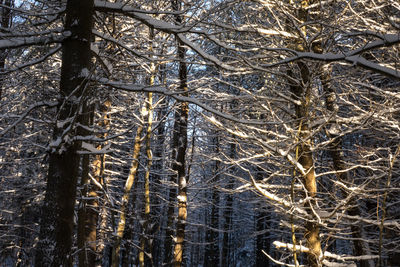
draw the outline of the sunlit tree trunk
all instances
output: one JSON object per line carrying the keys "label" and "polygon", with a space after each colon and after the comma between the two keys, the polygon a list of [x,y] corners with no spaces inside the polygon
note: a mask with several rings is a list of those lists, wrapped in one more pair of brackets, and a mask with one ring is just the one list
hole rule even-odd
{"label": "sunlit tree trunk", "polygon": [[[146,146],[147,164],[145,173],[144,190],[144,222],[142,226],[143,229],[141,238],[140,239],[139,264],[142,267],[150,265],[152,261],[152,257],[147,256],[146,254],[152,254],[151,245],[149,233],[150,211],[150,171],[152,164],[151,138],[152,136],[153,110],[153,96],[150,91],[147,95],[146,107],[147,125],[146,136],[145,138]],[[151,63],[150,69],[151,73],[150,74],[149,85],[152,86],[154,85],[155,75],[155,64]],[[150,40],[154,40],[154,30],[150,28]],[[152,52],[152,42],[150,45],[150,52]]]}
{"label": "sunlit tree trunk", "polygon": [[123,238],[124,232],[126,225],[126,217],[127,213],[126,212],[129,201],[129,198],[132,186],[135,180],[139,164],[139,158],[142,142],[141,138],[143,130],[143,126],[144,125],[140,124],[137,129],[133,148],[132,159],[132,164],[129,173],[128,177],[125,184],[124,191],[121,202],[120,213],[116,234],[112,255],[112,267],[118,267],[120,263],[120,258],[121,242]]}
{"label": "sunlit tree trunk", "polygon": [[[316,216],[312,210],[316,205],[317,187],[312,150],[312,142],[310,134],[311,132],[309,126],[310,117],[311,91],[312,86],[311,81],[311,74],[309,68],[304,61],[299,61],[292,66],[298,70],[288,70],[288,76],[292,78],[290,82],[290,91],[295,102],[295,115],[297,123],[297,127],[299,143],[296,148],[297,159],[304,169],[305,173],[301,175],[305,189],[306,199],[305,204],[309,217],[305,225],[305,231],[304,236],[306,240],[306,244],[310,251],[307,255],[308,263],[309,267],[316,267],[321,266],[321,262],[320,257],[322,252],[319,231],[319,225]],[[308,8],[313,0],[306,0],[301,2],[301,6],[296,9],[296,15],[300,22],[306,23],[308,16]],[[304,41],[299,36],[296,41],[288,46],[299,51],[306,51]],[[303,26],[300,30],[303,36],[307,36],[306,26]]]}
{"label": "sunlit tree trunk", "polygon": [[[177,135],[178,143],[176,157],[173,164],[173,170],[178,179],[178,215],[176,239],[174,251],[174,267],[178,267],[182,265],[183,259],[184,246],[185,228],[187,216],[187,188],[186,165],[186,160],[185,156],[187,147],[187,130],[189,111],[189,107],[187,102],[181,102],[175,117],[175,123],[178,123],[178,132],[174,132],[174,135]],[[179,78],[180,80],[179,91],[183,91],[185,96],[187,96],[188,87],[187,86],[187,67],[185,61],[185,54],[186,52],[183,44],[179,42],[178,47],[178,59],[180,60],[179,67]],[[179,19],[176,20],[181,23]]]}
{"label": "sunlit tree trunk", "polygon": [[[82,164],[83,168],[81,187],[82,185],[81,195],[82,199],[78,211],[78,246],[79,252],[78,257],[80,266],[96,266],[97,262],[97,257],[96,253],[99,252],[97,246],[98,236],[97,234],[100,209],[99,198],[103,196],[104,184],[105,154],[95,154],[91,163],[89,161],[89,155],[85,155]],[[109,113],[112,102],[107,98],[100,106],[99,113],[100,117],[97,126],[103,131],[109,128]],[[97,135],[98,138],[103,139],[107,137],[107,133],[102,133]],[[103,149],[106,143],[97,145],[96,148],[99,150]],[[87,115],[93,120],[93,107]],[[93,122],[89,122],[90,126]]]}
{"label": "sunlit tree trunk", "polygon": [[79,119],[79,108],[84,100],[84,94],[88,89],[88,84],[86,78],[89,72],[91,61],[90,41],[92,28],[93,0],[67,0],[65,29],[71,32],[72,36],[63,42],[62,66],[61,71],[60,92],[63,100],[58,109],[57,125],[54,130],[53,141],[50,145],[49,166],[46,191],[41,218],[39,241],[35,261],[35,266],[72,266],[71,250],[74,224],[74,213],[77,179],[79,167],[79,157],[76,152],[80,147],[80,142],[73,141]]}
{"label": "sunlit tree trunk", "polygon": [[[317,186],[316,182],[314,164],[311,148],[312,144],[309,135],[310,131],[308,124],[311,93],[310,82],[309,77],[310,73],[306,64],[301,61],[296,64],[299,69],[301,76],[301,85],[291,85],[290,87],[294,100],[301,103],[300,105],[295,104],[295,113],[298,124],[299,140],[301,140],[297,148],[298,158],[298,162],[303,166],[305,173],[302,178],[306,191],[306,198],[309,199],[305,204],[310,216],[310,220],[306,222],[305,226],[306,230],[304,235],[307,242],[307,246],[310,250],[308,257],[308,262],[309,266],[320,266],[321,247],[319,233],[319,226],[313,213],[311,208],[316,206],[316,202]],[[304,84],[307,87],[303,87]]]}

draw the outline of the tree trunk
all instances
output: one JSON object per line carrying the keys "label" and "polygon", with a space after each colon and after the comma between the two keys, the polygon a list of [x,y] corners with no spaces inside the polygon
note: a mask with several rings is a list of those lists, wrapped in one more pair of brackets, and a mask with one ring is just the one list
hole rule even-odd
{"label": "tree trunk", "polygon": [[[222,253],[222,257],[221,261],[223,266],[231,266],[230,262],[231,256],[231,248],[230,246],[231,242],[230,238],[230,234],[232,227],[233,202],[233,197],[232,193],[228,193],[226,197],[226,202],[224,211],[223,216],[225,221],[224,223],[223,230]],[[230,158],[232,159],[236,158],[236,144],[232,143],[230,145]],[[229,190],[233,190],[234,186],[234,179],[231,175],[228,179],[228,183],[227,188]]]}
{"label": "tree trunk", "polygon": [[[96,266],[97,238],[97,227],[99,216],[99,197],[103,194],[99,193],[104,184],[103,179],[105,164],[105,154],[99,154],[94,156],[94,159],[90,165],[89,160],[89,155],[84,155],[84,159],[82,165],[84,169],[82,173],[82,189],[81,194],[82,198],[78,212],[78,232],[79,266]],[[99,129],[107,129],[109,126],[109,117],[108,113],[111,106],[111,100],[106,100],[100,107],[100,118],[98,123]],[[89,125],[93,124],[93,117],[94,109],[92,108],[89,112]],[[98,138],[107,138],[107,133],[97,135]],[[99,144],[96,149],[101,150],[104,146],[104,144]],[[90,170],[93,175],[93,180],[89,179],[89,175]]]}
{"label": "tree trunk", "polygon": [[[256,246],[256,262],[255,267],[270,267],[269,260],[262,251],[270,252],[270,246],[271,242],[269,234],[270,230],[269,221],[270,214],[263,208],[265,206],[265,202],[263,200],[256,211],[256,229],[257,233]],[[263,171],[261,168],[257,168],[257,180],[261,181],[263,178]]]}
{"label": "tree trunk", "polygon": [[161,183],[162,179],[162,173],[164,169],[165,141],[165,120],[164,118],[167,112],[167,102],[164,97],[164,100],[160,104],[160,109],[157,113],[157,119],[159,123],[157,127],[157,134],[156,145],[154,149],[154,172],[152,178],[154,186],[152,190],[154,193],[155,198],[152,198],[153,207],[151,211],[152,217],[152,231],[154,238],[152,246],[152,250],[153,264],[156,266],[161,265],[162,248],[163,240],[161,235],[159,229],[164,219],[164,216],[162,216],[162,210],[160,198],[158,195],[163,193],[161,192],[162,185]]}
{"label": "tree trunk", "polygon": [[[337,171],[337,176],[338,180],[345,183],[349,182],[348,173],[343,171],[347,168],[343,158],[342,143],[342,138],[339,137],[340,131],[337,125],[332,124],[328,126],[328,130],[329,138],[334,140],[329,147],[329,152],[333,162],[334,171]],[[331,113],[336,113],[338,109],[336,101],[336,94],[330,84],[330,70],[323,68],[322,72],[321,81],[325,94],[326,108]],[[368,243],[363,241],[363,230],[362,225],[358,224],[352,223],[351,228],[354,246],[354,256],[370,255],[370,251]],[[361,215],[361,212],[357,203],[353,198],[348,204],[351,207],[346,210],[349,215],[357,217]],[[373,260],[360,260],[360,267],[370,267],[374,266]],[[343,197],[347,199],[348,193],[344,190],[342,190]]]}
{"label": "tree trunk", "polygon": [[[165,249],[165,263],[170,264],[172,259],[174,267],[178,267],[182,265],[183,261],[185,229],[187,214],[187,193],[186,162],[185,156],[187,147],[187,127],[188,123],[189,107],[187,102],[181,102],[175,113],[172,147],[172,170],[171,181],[178,184],[178,192],[177,196],[175,189],[171,189],[169,195],[168,221],[167,223]],[[185,56],[186,50],[183,43],[178,39],[178,46],[177,57],[179,60],[179,78],[180,82],[179,87],[179,91],[184,92],[183,96],[188,96],[187,77],[187,67],[185,61]],[[176,234],[175,245],[172,258],[172,241],[173,233],[172,226],[174,215],[174,207],[173,203],[176,196],[178,201],[178,218],[176,226]],[[179,0],[172,0],[172,9],[179,12],[181,3]],[[179,26],[182,22],[182,18],[180,15],[176,15],[175,20]]]}
{"label": "tree trunk", "polygon": [[115,242],[114,243],[112,257],[112,267],[118,267],[120,262],[120,255],[121,243],[126,225],[126,211],[129,201],[129,197],[131,189],[135,179],[139,164],[139,156],[141,148],[141,137],[143,130],[143,126],[139,125],[137,129],[134,145],[132,157],[133,158],[132,163],[128,177],[125,184],[124,193],[121,202],[120,213],[120,217],[117,229]]}
{"label": "tree trunk", "polygon": [[[3,5],[1,8],[1,28],[5,29],[9,28],[11,25],[11,9],[6,7],[12,7],[14,2],[10,0],[6,0],[1,2]],[[0,100],[2,99],[3,85],[4,78],[3,74],[1,74],[5,69],[5,64],[7,53],[6,49],[0,49]],[[0,32],[4,32],[2,31],[0,31]]]}
{"label": "tree trunk", "polygon": [[58,122],[54,130],[53,141],[50,145],[49,166],[46,191],[42,212],[39,239],[36,253],[35,266],[72,266],[71,250],[74,224],[74,213],[77,179],[79,167],[79,158],[76,152],[80,147],[80,142],[71,141],[76,133],[76,122],[79,122],[79,108],[84,100],[84,92],[88,86],[85,77],[89,72],[91,61],[90,41],[92,28],[93,0],[69,0],[67,3],[65,29],[71,32],[72,36],[64,41],[63,45],[60,92],[64,100],[58,108]]}
{"label": "tree trunk", "polygon": [[[186,161],[185,157],[187,146],[187,127],[188,123],[189,107],[187,102],[181,102],[175,118],[175,123],[178,123],[178,132],[174,132],[174,135],[177,135],[178,140],[177,155],[172,168],[178,178],[178,212],[177,231],[176,242],[174,250],[174,267],[178,267],[182,265],[183,259],[183,255],[186,219],[187,217],[187,194]],[[187,67],[185,61],[185,49],[182,43],[178,43],[178,57],[180,61],[179,68],[179,73],[180,83],[179,90],[185,92],[184,96],[187,96]]]}
{"label": "tree trunk", "polygon": [[[311,210],[316,204],[316,199],[317,187],[315,175],[314,163],[311,148],[312,143],[309,137],[309,129],[308,125],[309,115],[309,108],[311,96],[310,79],[310,75],[308,67],[305,63],[300,61],[295,65],[299,68],[300,76],[299,82],[302,84],[291,84],[290,87],[293,99],[301,105],[295,104],[295,113],[298,124],[298,128],[300,144],[297,147],[298,162],[303,166],[305,173],[302,178],[306,191],[306,198],[310,199],[304,204],[310,216],[309,222],[308,220],[305,226],[306,230],[304,235],[310,252],[307,256],[309,267],[320,266],[321,247],[319,233],[319,226],[317,222],[315,216]],[[293,71],[288,71],[289,76],[295,78]]]}
{"label": "tree trunk", "polygon": [[[292,98],[299,104],[295,104],[295,114],[297,122],[298,132],[298,138],[299,144],[296,148],[297,161],[304,167],[305,172],[302,176],[303,183],[305,187],[307,201],[305,203],[305,207],[309,214],[309,218],[305,225],[305,231],[304,236],[306,240],[306,244],[310,251],[307,255],[308,262],[308,266],[313,267],[317,267],[321,266],[320,256],[322,252],[317,219],[311,209],[316,206],[317,185],[316,181],[313,156],[311,151],[312,141],[309,135],[310,131],[308,124],[310,119],[311,83],[309,68],[304,61],[299,61],[293,66],[297,67],[297,76],[292,70],[288,70],[288,76],[294,79],[296,83],[291,82],[290,86],[290,90],[292,94]],[[306,0],[301,2],[301,7],[296,10],[298,19],[304,23],[308,21],[308,7],[314,0]],[[299,38],[289,45],[294,49],[300,51],[305,51],[306,46],[301,38]],[[303,26],[300,30],[303,36],[307,36],[306,26]]]}
{"label": "tree trunk", "polygon": [[[140,242],[139,261],[139,266],[142,267],[146,266],[150,266],[152,261],[152,257],[145,256],[151,253],[151,245],[149,233],[150,211],[150,171],[152,164],[151,138],[152,134],[153,110],[153,95],[150,91],[147,95],[146,111],[147,119],[146,144],[147,165],[145,174],[144,193],[145,210],[144,211],[144,222],[142,226],[142,234]],[[155,78],[155,64],[151,62],[151,72],[149,82],[149,86],[153,86]],[[152,41],[154,38],[154,30],[150,28],[150,40]],[[150,52],[152,52],[152,44],[150,44]]]}
{"label": "tree trunk", "polygon": [[[219,181],[220,175],[220,161],[215,159],[215,165],[213,175],[213,179],[211,180],[212,188],[212,192],[211,222],[209,227],[206,232],[206,242],[207,244],[205,250],[205,266],[219,266],[220,261],[219,244],[219,235],[217,230],[219,229],[219,204],[220,199],[218,190],[217,186]],[[220,144],[218,134],[216,131],[217,136],[214,138],[215,148],[215,153],[217,157],[220,152]]]}

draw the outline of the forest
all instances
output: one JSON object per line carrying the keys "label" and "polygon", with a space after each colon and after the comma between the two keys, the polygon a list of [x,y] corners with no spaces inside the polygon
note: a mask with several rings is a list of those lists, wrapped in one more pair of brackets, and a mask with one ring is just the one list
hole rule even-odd
{"label": "forest", "polygon": [[400,145],[400,1],[394,0],[0,0],[0,266],[129,267],[137,266],[254,267],[290,266],[375,267],[400,266]]}

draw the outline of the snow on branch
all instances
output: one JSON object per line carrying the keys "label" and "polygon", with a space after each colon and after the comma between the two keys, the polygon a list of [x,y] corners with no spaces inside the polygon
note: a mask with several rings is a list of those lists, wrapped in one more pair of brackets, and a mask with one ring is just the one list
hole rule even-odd
{"label": "snow on branch", "polygon": [[7,69],[4,71],[0,71],[0,74],[5,74],[22,69],[30,66],[35,65],[44,61],[56,53],[60,50],[61,50],[61,45],[56,45],[58,46],[54,48],[49,51],[43,56],[26,63],[15,67],[11,69]]}
{"label": "snow on branch", "polygon": [[330,62],[341,61],[345,61],[355,66],[358,65],[362,67],[382,74],[393,78],[400,79],[400,70],[395,69],[378,64],[365,59],[360,54],[364,52],[382,47],[387,47],[395,45],[400,43],[400,34],[385,34],[380,36],[380,39],[372,42],[359,48],[347,52],[339,53],[322,53],[322,54],[311,52],[301,52],[291,49],[286,48],[282,50],[292,53],[294,56],[286,58],[278,62],[273,63],[261,66],[267,68],[276,66],[281,64],[293,62],[300,59],[310,59],[314,60]]}
{"label": "snow on branch", "polygon": [[5,49],[16,48],[33,45],[43,45],[53,43],[60,43],[68,37],[71,36],[71,32],[67,31],[64,32],[60,34],[50,34],[45,36],[25,37],[19,37],[0,40],[0,49]]}
{"label": "snow on branch", "polygon": [[110,149],[111,145],[111,143],[106,144],[102,149],[99,149],[92,144],[87,142],[82,142],[81,149],[82,147],[82,150],[78,150],[77,153],[83,155],[93,155],[106,154],[114,152],[114,150]]}
{"label": "snow on branch", "polygon": [[105,33],[102,33],[96,30],[92,30],[92,33],[97,36],[107,41],[109,41],[123,48],[134,55],[138,57],[143,58],[149,61],[153,61],[153,60],[145,55],[137,53],[136,51],[130,48],[126,45],[120,42],[116,39],[109,35]]}
{"label": "snow on branch", "polygon": [[153,18],[153,17],[144,13],[151,13],[144,10],[139,10],[131,7],[126,4],[122,3],[113,3],[105,1],[96,0],[94,4],[96,10],[104,12],[114,12],[121,13],[132,18],[137,20],[148,26],[164,32],[170,33],[174,34],[189,31],[190,27],[184,27]]}
{"label": "snow on branch", "polygon": [[[377,255],[363,255],[359,256],[341,255],[334,254],[326,251],[319,257],[322,258],[331,258],[336,260],[343,261],[356,260],[354,261],[365,260],[376,259],[380,257]],[[277,249],[283,248],[287,249],[291,251],[295,248],[296,251],[301,252],[307,253],[310,252],[310,249],[302,245],[296,245],[294,248],[293,244],[285,243],[278,241],[274,241],[273,244]]]}
{"label": "snow on branch", "polygon": [[135,84],[131,84],[122,82],[117,82],[111,81],[105,78],[95,77],[91,77],[91,79],[105,85],[118,89],[131,92],[150,92],[162,94],[173,98],[178,101],[183,102],[187,102],[195,105],[219,117],[235,122],[243,124],[258,125],[264,125],[267,123],[262,121],[254,120],[246,120],[235,118],[234,116],[224,113],[213,108],[203,103],[195,98],[183,96],[180,94],[184,92],[168,91],[164,85],[147,86]]}
{"label": "snow on branch", "polygon": [[9,131],[16,126],[29,115],[29,113],[35,109],[43,106],[50,107],[56,107],[58,103],[59,102],[54,102],[42,101],[30,106],[24,113],[20,115],[19,119],[17,120],[12,124],[1,132],[0,133],[0,137],[4,135]]}

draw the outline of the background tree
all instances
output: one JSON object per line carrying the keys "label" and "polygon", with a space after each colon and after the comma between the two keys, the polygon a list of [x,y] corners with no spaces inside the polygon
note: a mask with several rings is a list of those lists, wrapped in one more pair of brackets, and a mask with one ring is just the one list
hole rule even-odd
{"label": "background tree", "polygon": [[[15,1],[12,7],[12,24],[0,34],[0,49],[7,52],[2,78],[2,96],[0,100],[0,201],[1,265],[28,265],[87,264],[108,266],[113,264],[155,266],[173,262],[173,239],[184,246],[184,254],[174,263],[189,266],[331,265],[395,266],[399,255],[397,197],[398,182],[399,76],[396,66],[398,59],[400,6],[394,1],[239,1],[184,1],[178,10],[172,1],[94,1],[93,16],[87,16],[87,9],[77,8],[91,1]],[[187,219],[177,220],[177,195],[174,188],[185,192]],[[131,152],[140,127],[149,138],[134,158]],[[118,253],[112,254],[122,210],[126,220]],[[127,193],[124,187],[133,161],[137,164],[134,183]],[[154,115],[145,117],[146,99],[148,94],[153,96]],[[75,12],[94,22],[88,27],[75,27],[84,21],[70,19]],[[184,154],[174,150],[179,136],[186,140]],[[44,211],[40,231],[37,213],[43,204],[54,213]],[[174,123],[184,120],[184,135],[178,136]],[[179,185],[176,172],[179,168],[186,178],[186,185]],[[89,38],[74,38],[85,28]],[[320,246],[311,247],[310,232]],[[151,167],[147,164],[150,149],[154,157]],[[67,47],[78,46],[69,57]],[[154,83],[149,83],[150,73],[154,73]],[[57,173],[64,174],[63,179],[54,179]],[[86,53],[77,55],[81,45]],[[8,11],[7,6],[3,0],[1,8]],[[73,70],[65,75],[69,63]],[[121,201],[128,193],[129,202]],[[75,211],[79,219],[73,220]]]}

